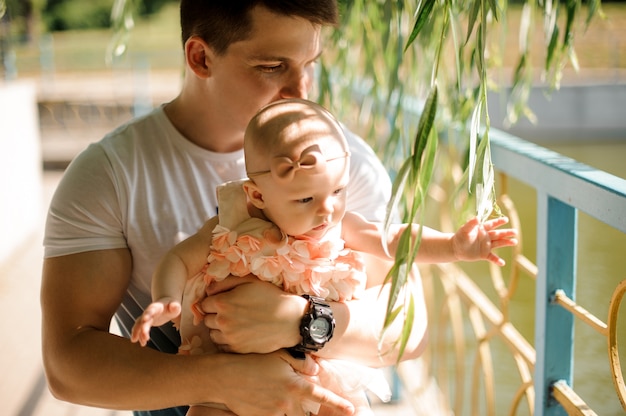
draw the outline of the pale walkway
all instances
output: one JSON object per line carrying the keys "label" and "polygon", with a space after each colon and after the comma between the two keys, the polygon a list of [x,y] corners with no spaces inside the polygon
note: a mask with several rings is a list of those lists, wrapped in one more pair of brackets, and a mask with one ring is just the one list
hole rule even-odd
{"label": "pale walkway", "polygon": [[[43,251],[42,244],[43,206],[42,208],[41,222],[36,232],[26,238],[21,247],[17,248],[9,260],[0,264],[0,311],[3,339],[0,343],[0,367],[4,371],[0,383],[0,399],[4,406],[3,415],[14,416],[44,415],[103,416],[129,416],[131,412],[120,412],[76,406],[55,400],[48,391],[43,372],[40,348],[41,348],[39,290]],[[44,199],[43,205],[47,207],[49,198],[61,174],[57,173],[47,173],[43,176],[44,184]]]}

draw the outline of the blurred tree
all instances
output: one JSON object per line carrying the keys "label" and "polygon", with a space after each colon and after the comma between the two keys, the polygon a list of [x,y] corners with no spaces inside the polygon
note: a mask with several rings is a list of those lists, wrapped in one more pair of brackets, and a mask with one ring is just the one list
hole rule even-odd
{"label": "blurred tree", "polygon": [[36,37],[39,24],[40,11],[45,0],[0,0],[0,18],[3,14],[1,10],[5,10],[5,21],[11,21],[11,35],[22,41],[29,42]]}
{"label": "blurred tree", "polygon": [[[133,15],[144,16],[158,12],[165,4],[174,2],[179,0],[126,0],[122,2],[114,0],[92,0],[88,1],[80,0],[48,0],[43,9],[43,18],[49,31],[57,31],[96,28],[111,28],[113,23],[111,17],[112,11],[115,3],[123,3],[123,6],[133,11]],[[19,0],[7,0],[10,1],[21,1]],[[32,0],[20,0],[23,1],[34,1]]]}
{"label": "blurred tree", "polygon": [[110,15],[114,0],[92,0],[88,1],[78,0],[48,0],[43,10],[43,18],[47,28],[50,31],[58,31],[79,29],[100,28],[106,28],[111,26]]}
{"label": "blurred tree", "polygon": [[169,3],[178,3],[179,0],[140,0],[138,6],[138,11],[140,15],[148,15],[156,13],[165,5]]}

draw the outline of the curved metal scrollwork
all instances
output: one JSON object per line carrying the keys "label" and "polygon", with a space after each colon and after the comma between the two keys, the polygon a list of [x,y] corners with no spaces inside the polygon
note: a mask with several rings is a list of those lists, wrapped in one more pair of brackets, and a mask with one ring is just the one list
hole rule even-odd
{"label": "curved metal scrollwork", "polygon": [[612,296],[609,309],[608,322],[608,345],[609,359],[611,366],[612,377],[618,397],[624,410],[626,411],[626,387],[620,363],[619,352],[619,347],[617,339],[617,330],[618,314],[620,306],[626,292],[626,280],[623,280],[617,287]]}

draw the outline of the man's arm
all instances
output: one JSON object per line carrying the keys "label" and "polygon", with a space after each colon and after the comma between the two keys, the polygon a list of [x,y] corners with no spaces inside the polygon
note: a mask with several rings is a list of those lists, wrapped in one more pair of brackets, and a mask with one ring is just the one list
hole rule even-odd
{"label": "man's arm", "polygon": [[62,400],[85,405],[115,409],[149,410],[203,402],[223,403],[239,415],[253,415],[276,414],[276,409],[283,410],[285,414],[301,414],[301,399],[333,403],[350,415],[351,404],[295,373],[291,366],[307,374],[315,373],[315,363],[294,361],[285,353],[266,355],[239,355],[223,354],[188,356],[169,355],[139,346],[108,332],[110,321],[122,298],[130,279],[131,257],[126,248],[82,253],[45,259],[41,292],[42,316],[43,359],[49,386],[54,396]]}

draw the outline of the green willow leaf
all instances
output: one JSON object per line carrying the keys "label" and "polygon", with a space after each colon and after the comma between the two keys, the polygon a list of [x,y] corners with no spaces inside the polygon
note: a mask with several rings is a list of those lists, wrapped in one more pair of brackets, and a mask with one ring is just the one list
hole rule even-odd
{"label": "green willow leaf", "polygon": [[419,121],[418,128],[414,143],[413,156],[420,162],[429,135],[434,123],[435,116],[437,111],[437,85],[434,84],[424,106],[424,108]]}
{"label": "green willow leaf", "polygon": [[529,54],[525,53],[520,56],[520,58],[518,64],[514,72],[513,80],[513,84],[514,86],[519,84],[524,78],[523,74],[527,68],[528,60],[528,55]]}
{"label": "green willow leaf", "polygon": [[406,285],[409,277],[410,267],[407,266],[407,258],[411,250],[411,228],[407,227],[403,232],[400,239],[395,261],[385,279],[384,284],[390,283],[389,296],[387,304],[385,319],[381,335],[381,340],[389,328],[398,317],[400,312],[404,309],[405,305],[403,303],[398,305],[399,296],[403,289]]}
{"label": "green willow leaf", "polygon": [[552,34],[549,42],[548,47],[545,64],[545,69],[547,73],[550,69],[554,62],[555,55],[557,48],[558,44],[559,30],[558,26],[555,21],[552,31]]}
{"label": "green willow leaf", "polygon": [[435,0],[423,0],[420,4],[415,24],[404,49],[406,51],[414,41],[417,37],[428,20],[435,4]]}
{"label": "green willow leaf", "polygon": [[485,71],[485,67],[484,56],[485,56],[483,28],[485,23],[480,22],[477,29],[476,39],[477,45],[475,51],[474,49],[475,63],[478,73],[482,79],[482,75]]}
{"label": "green willow leaf", "polygon": [[580,68],[578,60],[577,55],[574,48],[569,46],[568,51],[568,56],[571,63],[575,71],[579,71]]}
{"label": "green willow leaf", "polygon": [[406,309],[405,316],[405,320],[399,342],[400,342],[400,346],[397,361],[398,364],[400,362],[410,338],[410,334],[411,334],[415,316],[415,302],[413,296],[409,295],[409,305]]}
{"label": "green willow leaf", "polygon": [[563,41],[563,47],[571,47],[573,40],[573,26],[575,22],[575,18],[577,13],[579,4],[577,0],[566,0],[566,22]]}
{"label": "green willow leaf", "polygon": [[453,7],[449,6],[447,10],[450,15],[449,19],[451,32],[452,36],[453,50],[455,54],[455,66],[457,83],[456,84],[456,89],[461,91],[461,78],[462,54],[459,52],[462,51],[462,46],[459,46],[458,34],[460,30],[456,20],[453,14]]}
{"label": "green willow leaf", "polygon": [[601,6],[601,0],[589,0],[588,3],[588,13],[585,22],[585,28],[586,30],[589,26],[593,18],[598,14],[601,18],[605,17],[602,11]]}
{"label": "green willow leaf", "polygon": [[107,47],[105,58],[107,65],[111,65],[114,61],[122,56],[126,53],[130,37],[131,32],[134,27],[133,9],[131,0],[115,0],[112,9],[110,18],[113,30],[113,35]]}
{"label": "green willow leaf", "polygon": [[476,214],[480,221],[483,222],[487,220],[493,211],[494,206],[496,202],[494,198],[495,174],[491,160],[491,155],[490,150],[488,133],[486,133],[482,140],[486,145],[485,149],[482,153],[482,170],[481,181],[476,186]]}
{"label": "green willow leaf", "polygon": [[528,56],[528,48],[530,36],[532,23],[532,8],[530,4],[526,3],[522,9],[522,13],[520,19],[519,39],[520,39],[519,49],[522,56]]}
{"label": "green willow leaf", "polygon": [[[384,235],[388,235],[389,229],[392,223],[399,203],[403,196],[403,191],[409,175],[412,163],[411,158],[405,160],[398,173],[392,185],[392,195],[390,200],[387,205],[387,209],[384,224]],[[383,240],[383,244],[386,254],[389,254],[385,238]]]}
{"label": "green willow leaf", "polygon": [[[385,323],[385,328],[388,328],[395,320],[402,311],[402,307],[398,307],[390,312],[391,313],[388,313],[387,321]],[[382,336],[381,339],[383,338]]]}
{"label": "green willow leaf", "polygon": [[469,147],[468,168],[468,176],[470,179],[468,182],[468,191],[472,193],[472,179],[474,176],[474,172],[477,161],[477,146],[478,140],[477,140],[480,128],[480,123],[482,115],[482,111],[484,102],[481,98],[474,109],[472,116],[470,127]]}
{"label": "green willow leaf", "polygon": [[[387,313],[388,323],[386,322],[381,333],[379,337],[378,350],[384,354],[388,352],[382,352],[382,350],[384,343],[386,332],[394,321],[399,317],[401,312],[405,309],[402,304],[393,310]],[[402,332],[399,338],[393,341],[391,345],[391,350],[400,342],[404,340],[405,327],[403,326]],[[401,357],[400,355],[397,357]]]}
{"label": "green willow leaf", "polygon": [[493,16],[493,17],[497,22],[499,19],[499,13],[498,6],[496,0],[488,0],[488,4],[490,9],[491,9]]}
{"label": "green willow leaf", "polygon": [[420,176],[420,187],[424,190],[424,194],[426,194],[431,181],[434,170],[435,162],[436,155],[438,147],[438,136],[436,130],[431,130],[428,141],[422,166],[422,173]]}
{"label": "green willow leaf", "polygon": [[[413,206],[408,221],[413,222],[416,212],[421,209],[427,196],[427,191],[430,184],[434,168],[434,162],[436,154],[438,141],[436,131],[431,129],[427,142],[424,156],[421,163],[419,172],[417,172],[415,186],[413,194]],[[408,260],[411,264],[416,257],[412,253]],[[414,245],[416,249],[419,245],[419,237],[418,239],[418,244]]]}
{"label": "green willow leaf", "polygon": [[409,226],[401,235],[398,244],[396,255],[396,259],[393,266],[385,279],[385,284],[391,282],[390,287],[389,299],[387,306],[386,317],[383,332],[383,334],[393,321],[391,317],[394,308],[397,302],[399,294],[405,286],[409,276],[409,273],[406,264],[406,258],[408,257],[411,250],[411,231]]}
{"label": "green willow leaf", "polygon": [[[411,227],[407,227],[401,235],[392,272],[387,275],[386,281],[391,280],[390,294],[387,309],[387,316],[383,330],[383,335],[386,330],[396,319],[397,315],[392,316],[392,312],[401,292],[406,287],[410,269],[417,256],[422,236],[421,226],[414,241],[412,236]],[[423,154],[423,159],[419,171],[413,194],[413,204],[409,216],[408,223],[413,223],[417,212],[421,212],[420,224],[424,222],[424,206],[428,188],[433,175],[438,142],[437,132],[431,128]],[[414,307],[411,303],[405,312],[402,335],[398,341],[402,352],[406,347],[412,328]],[[414,298],[410,297],[412,303]]]}
{"label": "green willow leaf", "polygon": [[471,35],[475,26],[476,21],[481,5],[481,0],[474,0],[471,5],[470,9],[470,13],[468,19],[468,25],[467,34],[465,42],[467,45],[467,43],[471,37]]}

